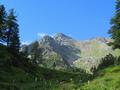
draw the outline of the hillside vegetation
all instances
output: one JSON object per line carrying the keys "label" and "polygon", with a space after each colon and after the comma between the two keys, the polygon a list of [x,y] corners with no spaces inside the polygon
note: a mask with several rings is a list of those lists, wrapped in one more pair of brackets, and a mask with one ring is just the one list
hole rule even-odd
{"label": "hillside vegetation", "polygon": [[[99,70],[93,75],[86,74],[85,72],[69,72],[53,70],[45,68],[39,67],[40,66],[35,66],[29,62],[25,63],[26,59],[22,57],[23,61],[19,58],[15,56],[11,53],[9,51],[5,46],[0,46],[1,51],[0,54],[0,62],[1,60],[0,69],[0,90],[120,90],[120,66],[110,66],[104,69],[101,69]],[[17,61],[21,61],[21,63],[16,64],[12,63],[10,65],[10,59],[12,62],[12,59],[17,59]],[[3,53],[2,51],[3,49]],[[17,66],[15,65],[17,64]],[[28,64],[30,65],[27,65]]]}
{"label": "hillside vegetation", "polygon": [[92,75],[87,74],[83,71],[79,72],[69,72],[53,70],[45,68],[40,67],[28,61],[30,60],[26,58],[21,55],[16,56],[14,53],[13,55],[6,46],[0,45],[0,51],[1,49],[0,56],[0,90],[58,90],[56,89],[60,90],[62,84],[63,86],[63,88],[69,89],[77,87],[78,84],[79,86],[80,81],[83,82],[87,81],[91,76]]}
{"label": "hillside vegetation", "polygon": [[97,72],[94,76],[95,78],[92,80],[86,83],[85,83],[82,85],[81,86],[78,90],[120,90],[120,66],[111,66],[109,67],[104,69]]}
{"label": "hillside vegetation", "polygon": [[[111,66],[102,70],[98,71],[94,76],[94,79],[92,80],[88,80],[92,77],[89,75],[82,74],[76,73],[70,73],[61,71],[51,70],[43,68],[37,68],[36,67],[37,71],[31,73],[27,72],[26,71],[22,69],[17,67],[11,66],[10,68],[2,67],[0,71],[0,90],[120,90],[120,66]],[[83,79],[86,82],[82,82]]]}

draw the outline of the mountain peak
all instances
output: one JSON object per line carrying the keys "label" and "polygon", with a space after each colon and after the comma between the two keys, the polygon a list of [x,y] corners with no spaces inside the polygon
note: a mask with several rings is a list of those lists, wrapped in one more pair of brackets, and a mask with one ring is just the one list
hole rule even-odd
{"label": "mountain peak", "polygon": [[56,33],[53,38],[56,39],[72,39],[72,38],[62,33]]}
{"label": "mountain peak", "polygon": [[54,39],[50,36],[49,35],[45,35],[44,37],[40,39],[39,43],[41,44],[48,45],[46,44],[54,43]]}
{"label": "mountain peak", "polygon": [[55,36],[57,35],[58,36],[67,36],[65,34],[61,33],[56,33]]}
{"label": "mountain peak", "polygon": [[50,36],[48,35],[46,35],[41,39],[48,39],[46,40],[50,39],[54,39]]}

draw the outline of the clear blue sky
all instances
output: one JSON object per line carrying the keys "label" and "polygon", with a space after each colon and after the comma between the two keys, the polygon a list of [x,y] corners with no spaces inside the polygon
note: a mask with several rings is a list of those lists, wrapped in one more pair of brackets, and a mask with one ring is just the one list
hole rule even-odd
{"label": "clear blue sky", "polygon": [[16,12],[16,15],[18,15],[18,19],[20,27],[21,42],[22,41],[32,41],[38,38],[37,34],[41,35],[45,33],[51,35],[55,33],[60,32],[65,34],[70,35],[74,38],[79,40],[88,39],[94,37],[100,36],[101,37],[106,37],[110,36],[107,33],[108,29],[110,28],[110,24],[109,23],[111,18],[114,14],[115,8],[115,0],[1,0],[0,3],[5,5],[8,11],[8,9],[14,8]]}

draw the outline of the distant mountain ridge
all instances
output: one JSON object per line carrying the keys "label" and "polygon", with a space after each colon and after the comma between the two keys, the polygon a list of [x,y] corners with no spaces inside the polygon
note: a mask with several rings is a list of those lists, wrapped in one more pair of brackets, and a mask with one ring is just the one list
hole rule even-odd
{"label": "distant mountain ridge", "polygon": [[[44,63],[46,67],[51,68],[55,66],[55,68],[60,69],[61,69],[74,66],[75,67],[85,69],[88,71],[90,71],[90,67],[91,69],[93,66],[97,67],[97,66],[100,62],[101,58],[106,56],[107,54],[112,53],[115,55],[117,55],[119,51],[113,51],[111,47],[106,44],[111,41],[110,39],[102,38],[94,38],[89,40],[81,41],[76,40],[71,37],[68,36],[63,34],[64,33],[57,33],[52,37],[47,35],[40,39],[41,40],[35,41],[38,43],[38,47],[34,48],[37,50],[41,48],[42,50],[42,55],[44,59],[43,63]],[[29,48],[28,53],[29,56],[36,54],[32,52],[32,47],[34,46],[34,41],[33,43],[29,45],[26,45],[23,49],[22,47],[22,51],[26,51],[26,48]],[[39,58],[40,57],[36,58],[39,62]]]}

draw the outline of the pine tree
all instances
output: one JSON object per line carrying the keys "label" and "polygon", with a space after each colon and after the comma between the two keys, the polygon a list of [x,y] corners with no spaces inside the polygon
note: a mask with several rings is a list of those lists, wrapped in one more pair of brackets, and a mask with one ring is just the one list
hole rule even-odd
{"label": "pine tree", "polygon": [[20,45],[19,34],[19,25],[17,23],[17,19],[15,18],[18,18],[14,15],[14,11],[12,8],[9,12],[9,14],[8,14],[6,23],[7,27],[7,34],[6,32],[7,40],[7,46],[11,49],[15,51],[19,52]]}
{"label": "pine tree", "polygon": [[4,5],[0,5],[0,41],[1,43],[5,42],[6,38],[5,37],[6,27],[5,22],[6,24],[6,13]]}
{"label": "pine tree", "polygon": [[111,25],[112,25],[110,30],[109,31],[109,35],[110,33],[112,40],[113,38],[113,42],[112,42],[108,44],[113,46],[113,49],[118,49],[116,48],[120,49],[120,0],[117,0],[116,5],[116,12],[115,16],[111,19]]}

